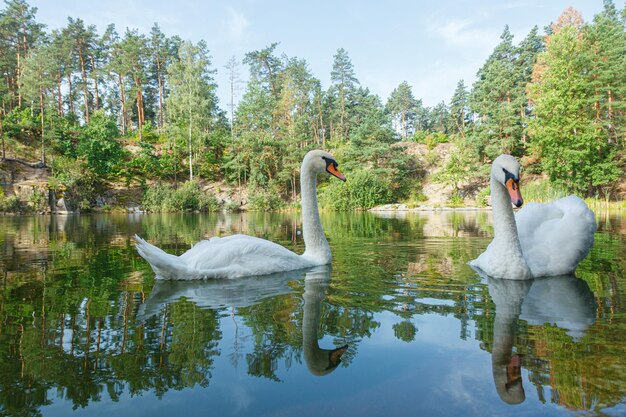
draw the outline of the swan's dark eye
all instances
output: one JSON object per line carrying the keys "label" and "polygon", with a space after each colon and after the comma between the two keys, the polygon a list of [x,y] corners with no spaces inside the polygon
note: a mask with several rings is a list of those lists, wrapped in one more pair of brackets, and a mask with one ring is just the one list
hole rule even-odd
{"label": "swan's dark eye", "polygon": [[322,156],[324,157],[321,158],[325,161],[327,169],[330,165],[333,165],[336,170],[338,166],[338,165],[336,161],[327,157]]}
{"label": "swan's dark eye", "polygon": [[505,184],[509,179],[513,179],[516,183],[517,182],[519,181],[519,177],[517,177],[504,168],[502,168],[505,175]]}

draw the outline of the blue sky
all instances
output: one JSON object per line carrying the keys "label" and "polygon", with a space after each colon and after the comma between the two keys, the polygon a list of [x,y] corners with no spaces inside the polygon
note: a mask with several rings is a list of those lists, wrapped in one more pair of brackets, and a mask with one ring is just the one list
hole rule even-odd
{"label": "blue sky", "polygon": [[[96,24],[101,34],[108,23],[114,23],[121,34],[128,26],[147,34],[155,21],[168,36],[177,35],[195,42],[203,39],[207,42],[217,74],[218,92],[221,107],[225,109],[229,97],[227,76],[224,66],[232,55],[241,60],[246,52],[263,48],[278,41],[277,53],[306,60],[314,76],[320,79],[325,90],[329,86],[333,57],[338,48],[344,48],[349,54],[359,81],[386,102],[390,92],[404,80],[412,86],[415,97],[423,99],[425,105],[432,106],[442,100],[449,101],[460,78],[470,87],[477,71],[499,41],[504,25],[508,24],[516,42],[521,41],[535,24],[542,28],[557,18],[564,9],[571,5],[581,12],[586,22],[602,9],[602,0],[523,0],[457,1],[453,0],[425,1],[355,1],[233,0],[229,1],[155,0],[30,0],[29,4],[38,8],[37,20],[50,28],[64,27],[68,16],[81,18],[88,24]],[[625,0],[614,0],[617,7],[623,9]],[[242,66],[240,70],[243,80],[247,79],[247,70]]]}

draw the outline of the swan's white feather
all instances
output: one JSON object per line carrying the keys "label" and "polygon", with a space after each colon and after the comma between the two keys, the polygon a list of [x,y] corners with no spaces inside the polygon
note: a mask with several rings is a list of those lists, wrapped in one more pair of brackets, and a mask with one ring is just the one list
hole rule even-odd
{"label": "swan's white feather", "polygon": [[573,272],[580,261],[587,255],[593,244],[596,227],[594,214],[587,206],[583,200],[576,196],[572,195],[549,203],[530,203],[516,214],[516,223],[523,255],[531,271],[533,277],[555,276],[569,274]]}
{"label": "swan's white feather", "polygon": [[281,271],[287,271],[311,267],[315,265],[312,261],[300,256],[273,242],[255,237],[243,235],[234,235],[223,238],[215,237],[199,242],[180,256],[170,255],[155,246],[136,236],[137,248],[138,252],[149,262],[158,278],[163,279],[189,280],[215,278],[236,278],[257,275],[266,275]]}

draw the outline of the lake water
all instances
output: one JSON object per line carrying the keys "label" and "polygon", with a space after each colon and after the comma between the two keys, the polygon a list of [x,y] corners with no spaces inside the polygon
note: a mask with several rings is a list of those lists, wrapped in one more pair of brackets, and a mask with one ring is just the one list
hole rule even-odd
{"label": "lake water", "polygon": [[322,213],[322,221],[333,252],[333,267],[260,278],[182,283],[156,282],[148,264],[136,252],[130,236],[136,233],[170,252],[180,254],[198,240],[215,235],[245,233],[274,240],[299,253],[303,250],[298,213],[274,214],[105,215],[56,217],[0,217],[2,291],[0,310],[0,415],[26,416],[310,416],[513,416],[626,415],[626,213],[597,214],[598,230],[592,253],[579,265],[576,276],[521,282],[482,279],[466,264],[488,245],[492,231],[490,212],[410,213],[399,218],[369,213]]}

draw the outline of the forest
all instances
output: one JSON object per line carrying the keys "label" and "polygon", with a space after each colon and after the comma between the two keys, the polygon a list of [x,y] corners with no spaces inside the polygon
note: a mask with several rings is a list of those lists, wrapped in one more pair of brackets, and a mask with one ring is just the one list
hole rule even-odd
{"label": "forest", "polygon": [[[250,209],[272,209],[298,205],[300,160],[309,149],[322,147],[333,153],[350,181],[322,183],[319,201],[324,207],[345,210],[398,202],[416,205],[425,198],[421,190],[426,179],[451,186],[449,201],[461,203],[469,194],[488,195],[486,178],[490,161],[501,153],[511,153],[521,159],[525,173],[545,178],[545,189],[605,200],[623,200],[626,127],[626,8],[619,10],[611,0],[603,1],[603,10],[586,23],[572,6],[544,28],[535,27],[518,43],[505,24],[500,41],[479,70],[472,86],[460,79],[452,97],[432,107],[426,106],[406,81],[398,85],[385,101],[359,82],[348,52],[340,47],[333,55],[330,86],[324,88],[304,59],[278,54],[278,42],[217,65],[205,41],[195,43],[165,34],[156,22],[149,34],[109,25],[103,33],[80,18],[68,17],[66,27],[49,30],[37,20],[37,9],[23,0],[6,0],[0,15],[0,130],[2,160],[17,159],[51,171],[45,190],[34,190],[27,204],[7,192],[0,193],[0,211],[40,211],[47,201],[46,191],[65,197],[72,209],[91,210],[104,191],[113,187],[140,188],[142,208],[149,211],[236,210],[242,202],[221,202],[204,189],[212,183],[245,191]],[[410,143],[425,145],[430,152],[442,142],[451,145],[448,157],[443,161],[434,151],[421,161],[406,150]],[[227,71],[231,96],[225,108],[219,107],[215,72]],[[249,79],[240,77],[243,66],[247,67]],[[482,185],[468,190],[466,186],[477,181]]]}

